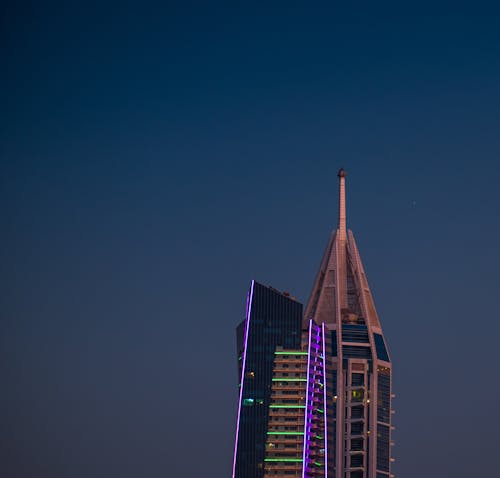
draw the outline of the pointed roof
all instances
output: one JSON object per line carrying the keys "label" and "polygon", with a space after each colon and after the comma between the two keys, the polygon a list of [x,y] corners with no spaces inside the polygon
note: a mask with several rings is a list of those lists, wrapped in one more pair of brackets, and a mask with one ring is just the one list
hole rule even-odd
{"label": "pointed roof", "polygon": [[346,172],[341,168],[338,173],[339,181],[339,214],[338,227],[331,235],[321,262],[305,312],[305,319],[313,319],[318,323],[325,323],[331,328],[340,327],[342,321],[352,323],[364,323],[376,328],[380,328],[378,317],[358,250],[352,232],[346,229],[346,207],[345,182]]}

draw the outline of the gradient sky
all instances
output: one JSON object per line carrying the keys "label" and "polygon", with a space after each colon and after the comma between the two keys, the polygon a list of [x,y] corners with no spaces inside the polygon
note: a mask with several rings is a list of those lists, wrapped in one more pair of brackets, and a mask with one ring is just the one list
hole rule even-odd
{"label": "gradient sky", "polygon": [[457,3],[357,2],[346,8],[324,3],[256,2],[165,2],[162,7],[144,2],[35,3],[1,6],[0,149],[1,314],[0,319],[0,475],[11,478],[132,478],[143,477],[222,478],[230,476],[237,404],[235,327],[243,319],[246,291],[252,278],[307,300],[328,237],[337,220],[337,169],[347,169],[348,226],[354,231],[394,361],[396,477],[413,478],[497,476],[500,417],[498,272],[500,268],[500,11],[474,1],[464,8]]}

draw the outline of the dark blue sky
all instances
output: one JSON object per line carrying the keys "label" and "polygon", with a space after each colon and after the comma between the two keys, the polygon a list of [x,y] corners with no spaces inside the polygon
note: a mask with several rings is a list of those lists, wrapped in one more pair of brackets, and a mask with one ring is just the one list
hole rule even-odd
{"label": "dark blue sky", "polygon": [[45,477],[56,478],[147,477],[220,478],[230,476],[237,398],[234,328],[243,319],[246,290],[252,278],[290,292],[306,302],[327,238],[337,219],[337,170],[341,165],[348,171],[348,225],[355,233],[392,354],[395,372],[396,476],[411,478],[497,476],[500,417],[498,271],[500,267],[500,12],[477,2],[468,5],[382,2],[341,7],[284,2],[267,5],[203,2],[156,5],[146,2],[73,5],[39,3],[1,7],[0,147],[1,307],[0,336],[0,475],[12,478]]}

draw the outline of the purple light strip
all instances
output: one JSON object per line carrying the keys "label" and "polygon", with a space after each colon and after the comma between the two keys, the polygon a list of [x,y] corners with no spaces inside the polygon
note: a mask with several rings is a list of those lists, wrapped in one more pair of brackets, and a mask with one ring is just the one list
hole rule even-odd
{"label": "purple light strip", "polygon": [[309,385],[310,375],[310,369],[311,347],[312,318],[309,322],[308,352],[307,374],[306,399],[306,406],[304,416],[304,432],[303,455],[303,461],[302,478],[306,478],[306,448],[309,449],[309,438],[307,433],[308,423],[308,419],[310,415],[309,406],[309,391],[310,383]]}
{"label": "purple light strip", "polygon": [[323,436],[324,434],[325,458],[325,478],[327,478],[328,474],[328,464],[327,437],[328,433],[327,422],[327,391],[326,368],[326,358],[325,335],[325,327],[323,322],[322,324],[322,333],[323,355],[323,381],[324,403],[324,431]]}
{"label": "purple light strip", "polygon": [[242,402],[245,371],[247,351],[248,338],[249,334],[250,320],[253,296],[254,289],[254,285],[255,281],[253,279],[251,282],[250,294],[247,297],[246,318],[244,334],[244,346],[242,362],[242,371],[240,381],[241,384],[240,389],[238,409],[237,422],[235,444],[233,461],[232,478],[235,478],[237,453],[239,434],[239,430],[241,410]]}

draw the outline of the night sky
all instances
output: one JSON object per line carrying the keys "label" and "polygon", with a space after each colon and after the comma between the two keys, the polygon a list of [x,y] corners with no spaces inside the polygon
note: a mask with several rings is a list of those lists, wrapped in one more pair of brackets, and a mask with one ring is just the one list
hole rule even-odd
{"label": "night sky", "polygon": [[500,11],[481,4],[384,2],[265,2],[181,2],[158,5],[141,2],[25,3],[0,6],[0,233],[1,295],[0,324],[0,476],[8,478],[134,478],[141,477],[224,478],[230,476],[238,396],[235,327],[243,319],[246,293],[251,279],[289,291],[305,304],[328,237],[337,220],[337,170],[346,168],[348,226],[355,234],[394,363],[396,477],[413,478],[498,476],[500,364],[499,338],[500,198]]}

